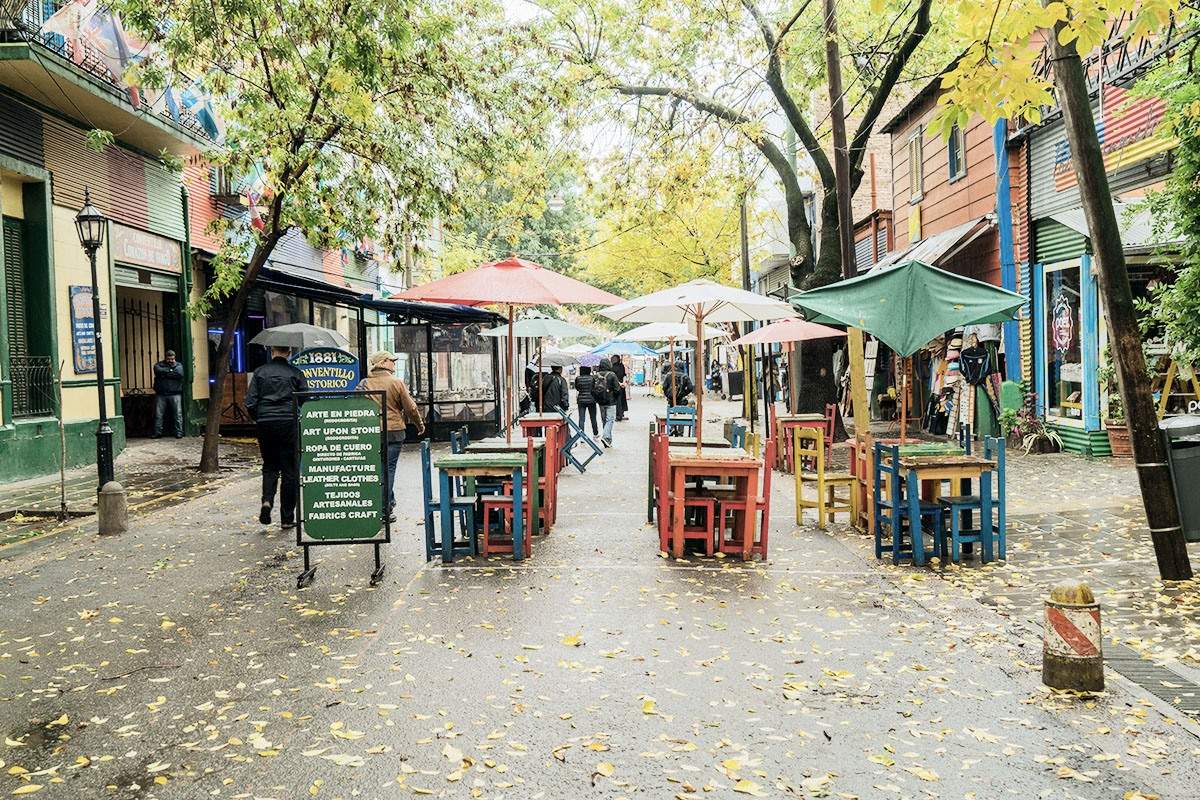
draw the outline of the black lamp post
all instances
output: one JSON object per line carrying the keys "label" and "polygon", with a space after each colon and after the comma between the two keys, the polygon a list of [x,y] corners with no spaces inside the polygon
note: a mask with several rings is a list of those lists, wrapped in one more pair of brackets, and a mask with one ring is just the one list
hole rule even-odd
{"label": "black lamp post", "polygon": [[107,419],[102,330],[96,260],[96,253],[103,244],[108,220],[91,204],[89,190],[85,188],[84,207],[76,214],[75,223],[81,245],[88,255],[90,261],[93,314],[94,340],[99,417],[96,435],[97,445],[98,490],[114,479],[113,452],[113,432]]}

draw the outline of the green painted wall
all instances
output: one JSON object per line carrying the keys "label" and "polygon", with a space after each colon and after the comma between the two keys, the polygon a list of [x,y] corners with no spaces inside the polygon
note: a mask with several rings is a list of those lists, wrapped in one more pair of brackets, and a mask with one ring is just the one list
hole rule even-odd
{"label": "green painted wall", "polygon": [[[39,418],[24,420],[17,420],[15,424],[0,430],[0,450],[5,456],[0,462],[0,481],[20,480],[54,473],[58,470],[60,446],[57,420],[53,418]],[[70,422],[66,426],[67,468],[95,464],[95,442],[96,420]],[[110,423],[114,431],[114,448],[116,455],[123,451],[126,442],[123,417],[110,417]]]}
{"label": "green painted wall", "polygon": [[1110,457],[1112,453],[1106,430],[1088,432],[1076,426],[1060,425],[1050,422],[1049,427],[1053,428],[1062,438],[1064,451],[1099,457]]}

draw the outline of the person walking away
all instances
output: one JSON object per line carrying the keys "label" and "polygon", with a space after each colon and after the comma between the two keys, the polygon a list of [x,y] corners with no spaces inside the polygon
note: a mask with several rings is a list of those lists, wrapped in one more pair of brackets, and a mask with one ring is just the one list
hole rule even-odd
{"label": "person walking away", "polygon": [[575,379],[574,384],[577,394],[576,400],[578,424],[581,430],[585,427],[585,413],[590,416],[592,436],[599,437],[599,430],[597,422],[597,402],[593,393],[596,377],[589,366],[580,366],[579,374]]}
{"label": "person walking away", "polygon": [[627,419],[628,404],[627,389],[627,372],[621,356],[617,355],[611,359],[613,373],[617,378],[620,387],[617,399],[616,420],[623,421]]}
{"label": "person walking away", "polygon": [[394,514],[395,498],[395,480],[396,468],[407,433],[407,425],[416,426],[418,436],[424,433],[425,427],[420,411],[403,380],[395,376],[396,355],[387,351],[380,351],[371,354],[368,359],[369,376],[361,381],[357,388],[362,391],[383,392],[383,404],[386,410],[387,442],[386,470],[384,479],[387,490],[387,516],[389,524],[397,521]]}
{"label": "person walking away", "polygon": [[600,409],[603,422],[603,430],[601,439],[605,447],[612,447],[613,426],[615,422],[619,388],[619,383],[612,370],[610,358],[602,358],[599,364],[592,392]]}
{"label": "person walking away", "polygon": [[167,350],[164,359],[153,365],[153,386],[156,396],[153,437],[157,439],[162,436],[165,413],[170,409],[174,426],[175,439],[183,437],[182,399],[183,383],[185,378],[183,365],[177,361],[174,350]]}
{"label": "person walking away", "polygon": [[544,376],[545,382],[543,389],[543,400],[544,410],[550,412],[557,412],[561,409],[564,414],[568,413],[569,407],[569,386],[562,374],[562,366],[552,366],[549,374]]}
{"label": "person walking away", "polygon": [[294,527],[298,495],[297,418],[297,401],[294,394],[308,390],[305,375],[289,361],[290,349],[286,347],[271,347],[272,359],[253,372],[246,391],[245,404],[248,413],[255,423],[263,466],[260,524],[269,525],[278,486],[281,500],[280,519],[283,529]]}

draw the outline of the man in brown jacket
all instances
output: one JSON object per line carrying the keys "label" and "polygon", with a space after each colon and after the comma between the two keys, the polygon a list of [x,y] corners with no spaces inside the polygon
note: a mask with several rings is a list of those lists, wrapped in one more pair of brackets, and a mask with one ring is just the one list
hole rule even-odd
{"label": "man in brown jacket", "polygon": [[415,426],[419,435],[423,433],[425,428],[422,416],[405,383],[394,374],[396,358],[395,354],[385,351],[371,353],[368,360],[369,376],[361,381],[358,386],[359,390],[383,392],[387,423],[387,470],[385,476],[387,491],[387,510],[389,522],[395,522],[394,507],[394,486],[396,467],[406,436],[406,427],[410,424]]}

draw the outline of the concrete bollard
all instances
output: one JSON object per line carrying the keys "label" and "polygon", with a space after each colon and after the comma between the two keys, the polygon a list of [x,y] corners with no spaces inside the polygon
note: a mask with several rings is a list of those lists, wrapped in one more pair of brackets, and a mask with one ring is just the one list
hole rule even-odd
{"label": "concrete bollard", "polygon": [[127,494],[123,486],[115,481],[111,481],[103,486],[98,494],[98,532],[103,535],[123,533],[128,530]]}
{"label": "concrete bollard", "polygon": [[1043,660],[1043,684],[1053,688],[1086,692],[1098,692],[1104,690],[1104,677],[1100,607],[1088,585],[1064,583],[1054,587],[1045,603],[1045,614]]}

